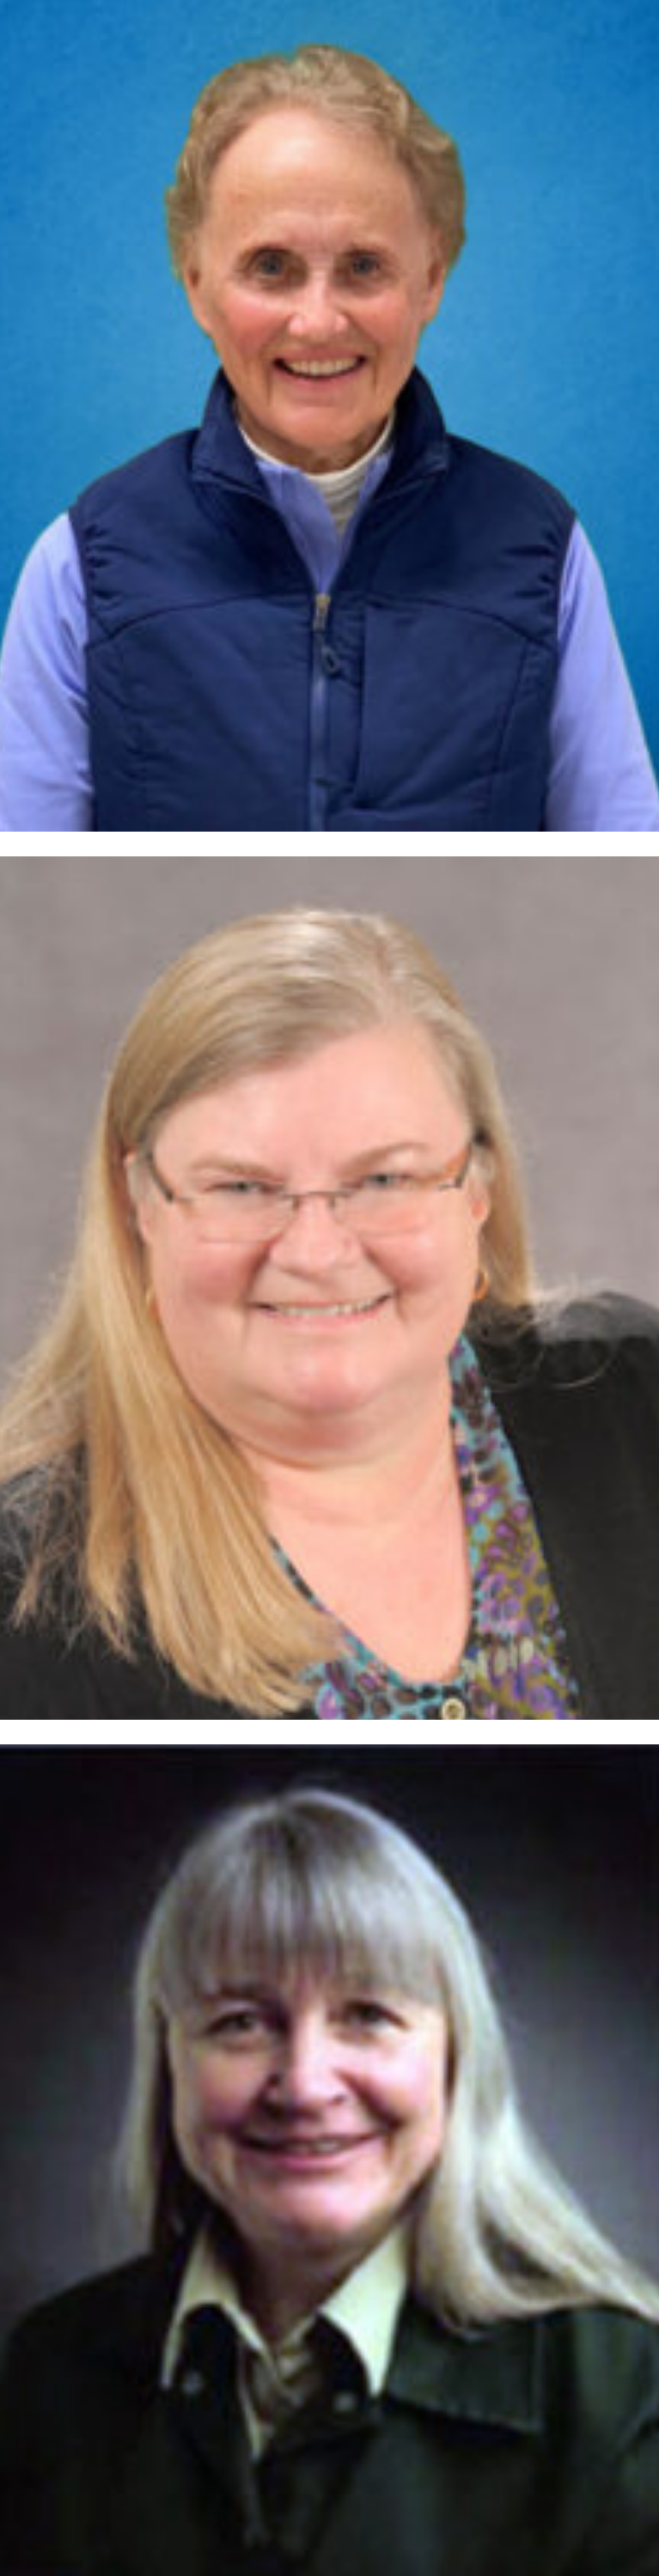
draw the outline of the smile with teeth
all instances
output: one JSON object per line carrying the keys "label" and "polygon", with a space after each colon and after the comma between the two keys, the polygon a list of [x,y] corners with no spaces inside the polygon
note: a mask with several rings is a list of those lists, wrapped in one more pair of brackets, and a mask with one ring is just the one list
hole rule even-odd
{"label": "smile with teeth", "polygon": [[344,375],[355,372],[363,363],[360,356],[351,359],[332,361],[323,361],[305,360],[298,362],[285,359],[278,360],[278,364],[284,367],[287,372],[301,377],[327,378]]}
{"label": "smile with teeth", "polygon": [[293,1303],[258,1301],[264,1310],[288,1318],[319,1316],[326,1318],[360,1315],[373,1312],[386,1301],[386,1296],[381,1294],[367,1299],[324,1304],[318,1301],[310,1303],[297,1302]]}

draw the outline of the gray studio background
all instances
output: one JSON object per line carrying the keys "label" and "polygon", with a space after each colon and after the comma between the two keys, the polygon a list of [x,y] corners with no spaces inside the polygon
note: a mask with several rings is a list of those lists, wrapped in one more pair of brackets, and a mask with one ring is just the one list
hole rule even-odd
{"label": "gray studio background", "polygon": [[402,1823],[441,1862],[469,1908],[493,1963],[527,2112],[567,2178],[630,2253],[659,2271],[656,2141],[659,2119],[658,1973],[659,1749],[566,1746],[418,1748],[368,1746],[363,1732],[339,1750],[258,1742],[232,1747],[6,1748],[0,1757],[0,2007],[3,2118],[0,2139],[0,2330],[35,2300],[125,2254],[129,2239],[110,2213],[108,2171],[125,2085],[128,2051],[128,1988],[139,1931],[165,1872],[210,1814],[236,1797],[280,1791],[292,1777],[366,1798]]}
{"label": "gray studio background", "polygon": [[454,978],[493,1044],[523,1149],[539,1263],[547,1283],[607,1283],[652,1299],[659,1293],[659,1194],[657,1186],[659,870],[655,856],[442,856],[329,852],[313,857],[301,845],[289,855],[112,855],[0,858],[0,1203],[3,1240],[0,1297],[0,1372],[19,1355],[44,1307],[51,1279],[65,1260],[71,1236],[81,1160],[104,1076],[125,1026],[146,986],[182,948],[230,916],[302,900],[390,910],[425,934]]}

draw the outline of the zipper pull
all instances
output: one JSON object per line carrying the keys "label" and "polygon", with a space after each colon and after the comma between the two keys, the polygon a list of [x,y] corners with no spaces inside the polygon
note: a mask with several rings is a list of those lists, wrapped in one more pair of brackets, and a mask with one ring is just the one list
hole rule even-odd
{"label": "zipper pull", "polygon": [[317,593],[315,600],[314,633],[323,635],[331,602],[331,595],[327,593]]}

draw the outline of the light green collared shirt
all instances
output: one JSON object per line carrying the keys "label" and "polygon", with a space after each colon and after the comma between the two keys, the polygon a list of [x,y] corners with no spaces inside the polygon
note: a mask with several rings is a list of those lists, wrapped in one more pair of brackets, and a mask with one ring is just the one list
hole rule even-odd
{"label": "light green collared shirt", "polygon": [[244,2307],[232,2275],[213,2244],[210,2227],[204,2228],[194,2243],[182,2280],[163,2351],[162,2382],[170,2386],[178,2363],[186,2321],[199,2306],[217,2306],[235,2325],[239,2346],[238,2388],[252,2453],[259,2458],[276,2427],[296,2408],[323,2393],[323,2366],[309,2339],[317,2317],[323,2317],[345,2336],[363,2368],[370,2396],[377,2395],[383,2386],[393,2346],[399,2313],[408,2287],[409,2271],[408,2226],[400,2222],[312,2313],[297,2321],[277,2346],[268,2345],[251,2313]]}

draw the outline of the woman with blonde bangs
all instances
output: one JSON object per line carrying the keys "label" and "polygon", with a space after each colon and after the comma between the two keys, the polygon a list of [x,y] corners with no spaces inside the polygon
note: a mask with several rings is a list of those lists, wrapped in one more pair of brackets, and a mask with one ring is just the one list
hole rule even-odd
{"label": "woman with blonde bangs", "polygon": [[539,2576],[653,2576],[659,2539],[659,2288],[600,2233],[536,2144],[520,2111],[500,2016],[469,1916],[440,1871],[392,1821],[336,1792],[298,1787],[215,1817],[169,1875],[147,1923],[136,1968],[134,2070],[119,2163],[148,2251],[115,2271],[56,2296],[15,2329],[0,2400],[0,2542],[14,2576],[152,2576],[362,2576],[379,2576],[384,2547],[391,2576],[433,2576],[444,2561],[460,2576],[501,2576],[514,2566]]}
{"label": "woman with blonde bangs", "polygon": [[569,1304],[535,1290],[515,1150],[488,1048],[431,953],[415,934],[379,916],[297,908],[228,925],[182,956],[149,992],[117,1055],[91,1156],[77,1252],[56,1314],[20,1373],[1,1428],[4,1689],[24,1714],[312,1714],[318,1720],[655,1715],[659,1611],[654,1573],[659,1455],[659,1340],[655,1312],[614,1296]]}
{"label": "woman with blonde bangs", "polygon": [[93,481],[36,541],[16,589],[3,651],[0,703],[0,829],[318,832],[657,830],[659,795],[597,562],[570,500],[539,474],[447,429],[433,390],[415,361],[465,239],[463,173],[455,142],[387,69],[357,51],[315,42],[224,66],[200,92],[166,203],[171,259],[197,324],[220,361],[199,428],[183,430]]}

